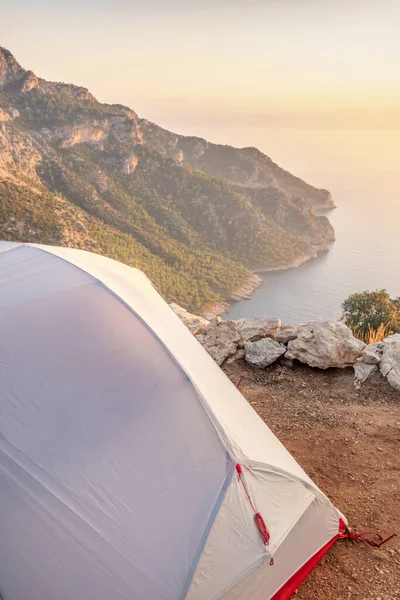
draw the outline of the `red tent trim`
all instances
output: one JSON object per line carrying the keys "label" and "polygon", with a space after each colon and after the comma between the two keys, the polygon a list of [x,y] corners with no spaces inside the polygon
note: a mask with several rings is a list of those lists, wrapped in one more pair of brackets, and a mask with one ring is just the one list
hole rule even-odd
{"label": "red tent trim", "polygon": [[271,600],[288,600],[310,573],[327,552],[339,538],[340,534],[345,530],[346,526],[343,520],[340,518],[339,525],[339,530],[337,535],[324,546],[303,565],[284,585],[272,598]]}

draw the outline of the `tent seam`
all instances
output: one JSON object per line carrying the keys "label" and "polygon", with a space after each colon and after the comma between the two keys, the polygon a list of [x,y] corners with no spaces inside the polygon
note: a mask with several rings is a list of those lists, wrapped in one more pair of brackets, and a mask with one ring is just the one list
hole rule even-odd
{"label": "tent seam", "polygon": [[[268,549],[264,548],[264,556],[248,567],[248,569],[243,573],[234,581],[223,589],[217,596],[213,597],[213,600],[219,600],[222,596],[248,576],[252,572],[263,565],[268,559],[272,557],[290,533],[295,527],[298,521],[305,513],[316,499],[319,499],[314,495],[306,504],[302,512],[298,515],[296,519],[285,532],[279,543],[275,548],[272,554]],[[189,586],[186,590],[186,594],[184,594],[181,600],[185,600],[186,595],[189,590]],[[194,568],[193,574],[194,576],[195,569]]]}
{"label": "tent seam", "polygon": [[317,498],[322,502],[334,510],[337,515],[340,516],[338,510],[332,503],[329,499],[319,488],[284,469],[265,463],[250,460],[248,463],[241,463],[250,470],[258,470],[270,472],[282,475],[291,480],[297,483],[312,493]]}
{"label": "tent seam", "polygon": [[9,247],[2,250],[0,250],[0,254],[3,254],[14,250],[20,247],[26,245],[23,243],[17,243],[13,246]]}
{"label": "tent seam", "polygon": [[182,595],[180,600],[185,600],[190,589],[190,587],[205,546],[214,523],[225,498],[230,485],[234,477],[235,470],[235,466],[233,463],[231,467],[231,472],[227,475],[218,498],[214,506],[209,519],[207,523],[195,557],[191,568],[185,583]]}

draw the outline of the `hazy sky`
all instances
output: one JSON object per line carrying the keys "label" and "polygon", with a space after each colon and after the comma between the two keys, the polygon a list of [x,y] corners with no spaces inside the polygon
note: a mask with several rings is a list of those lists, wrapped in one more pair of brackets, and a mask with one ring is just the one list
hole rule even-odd
{"label": "hazy sky", "polygon": [[202,124],[247,127],[344,127],[349,126],[400,127],[400,0],[159,0],[14,0],[10,2],[1,1],[0,44],[10,49],[23,66],[48,79],[72,82],[88,87],[99,100],[127,104],[140,114],[167,126],[200,133]]}

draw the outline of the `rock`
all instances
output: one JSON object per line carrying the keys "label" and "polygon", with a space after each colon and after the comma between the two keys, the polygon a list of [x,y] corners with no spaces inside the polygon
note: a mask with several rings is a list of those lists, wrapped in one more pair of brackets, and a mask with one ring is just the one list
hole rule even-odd
{"label": "rock", "polygon": [[293,327],[280,327],[275,331],[273,336],[275,340],[281,343],[287,344],[288,342],[296,339],[298,335],[298,329]]}
{"label": "rock", "polygon": [[81,222],[79,221],[78,220],[75,224],[76,229],[81,232],[86,232],[87,230],[86,226]]}
{"label": "rock", "polygon": [[241,343],[245,344],[246,342],[259,340],[259,339],[272,336],[276,328],[280,327],[281,323],[280,319],[273,317],[261,317],[257,318],[244,318],[236,321],[238,330],[241,337]]}
{"label": "rock", "polygon": [[134,172],[138,164],[138,159],[136,155],[133,154],[128,157],[123,159],[121,165],[121,169],[124,174],[128,174],[128,175]]}
{"label": "rock", "polygon": [[380,357],[382,356],[385,344],[384,340],[383,342],[377,342],[369,345],[368,348],[373,349]]}
{"label": "rock", "polygon": [[376,364],[370,364],[366,363],[362,360],[358,359],[353,366],[355,375],[355,386],[358,387],[368,379],[374,372],[378,372],[378,368]]}
{"label": "rock", "polygon": [[191,314],[186,310],[180,306],[175,303],[171,303],[169,306],[191,332],[195,334],[199,329],[207,327],[209,321],[199,316]]}
{"label": "rock", "polygon": [[377,343],[370,344],[365,348],[368,349],[369,349],[375,353],[381,358],[382,356],[385,343],[386,342],[375,342]]}
{"label": "rock", "polygon": [[211,322],[205,327],[204,332],[196,336],[199,341],[219,366],[229,357],[235,354],[241,339],[237,326],[235,321],[229,320],[220,321],[216,320]]}
{"label": "rock", "polygon": [[270,338],[264,338],[257,341],[249,342],[245,343],[245,358],[246,362],[259,368],[264,368],[270,365],[286,352],[286,347],[278,342]]}
{"label": "rock", "polygon": [[381,373],[386,377],[391,386],[400,391],[400,334],[395,334],[386,338],[384,345],[380,366]]}
{"label": "rock", "polygon": [[245,351],[244,348],[238,348],[237,351],[233,355],[226,359],[226,364],[231,364],[238,360],[239,360],[243,359],[245,355]]}
{"label": "rock", "polygon": [[5,122],[10,120],[10,116],[7,112],[0,108],[0,122]]}
{"label": "rock", "polygon": [[9,113],[12,119],[14,119],[20,116],[20,113],[18,109],[14,108],[10,108],[9,111]]}
{"label": "rock", "polygon": [[28,71],[25,76],[21,87],[21,91],[23,92],[27,92],[38,86],[39,82],[38,78],[32,71]]}
{"label": "rock", "polygon": [[25,74],[25,72],[10,52],[4,48],[0,47],[0,89],[4,85],[22,78]]}
{"label": "rock", "polygon": [[380,363],[381,359],[381,357],[376,350],[376,345],[374,344],[370,344],[372,345],[368,345],[366,348],[365,347],[362,353],[362,359],[365,364],[372,365],[376,365]]}
{"label": "rock", "polygon": [[296,359],[310,366],[323,369],[332,368],[343,368],[352,366],[361,355],[365,344],[354,337],[350,329],[342,323],[330,323],[326,321],[315,321],[299,326],[297,339],[290,341],[288,345],[288,350],[285,356],[290,359]]}

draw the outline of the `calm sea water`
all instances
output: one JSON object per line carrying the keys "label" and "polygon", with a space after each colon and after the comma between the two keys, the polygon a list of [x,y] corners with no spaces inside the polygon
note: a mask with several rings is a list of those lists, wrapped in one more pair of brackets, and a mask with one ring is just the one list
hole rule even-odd
{"label": "calm sea water", "polygon": [[212,140],[243,146],[256,145],[284,167],[313,184],[331,190],[337,208],[328,215],[335,229],[337,239],[329,252],[299,268],[264,274],[264,285],[249,300],[233,304],[230,318],[270,315],[278,316],[286,323],[297,323],[314,318],[338,319],[341,313],[340,303],[352,292],[385,288],[394,296],[400,295],[400,131],[329,131],[297,130],[217,131],[207,132]]}

